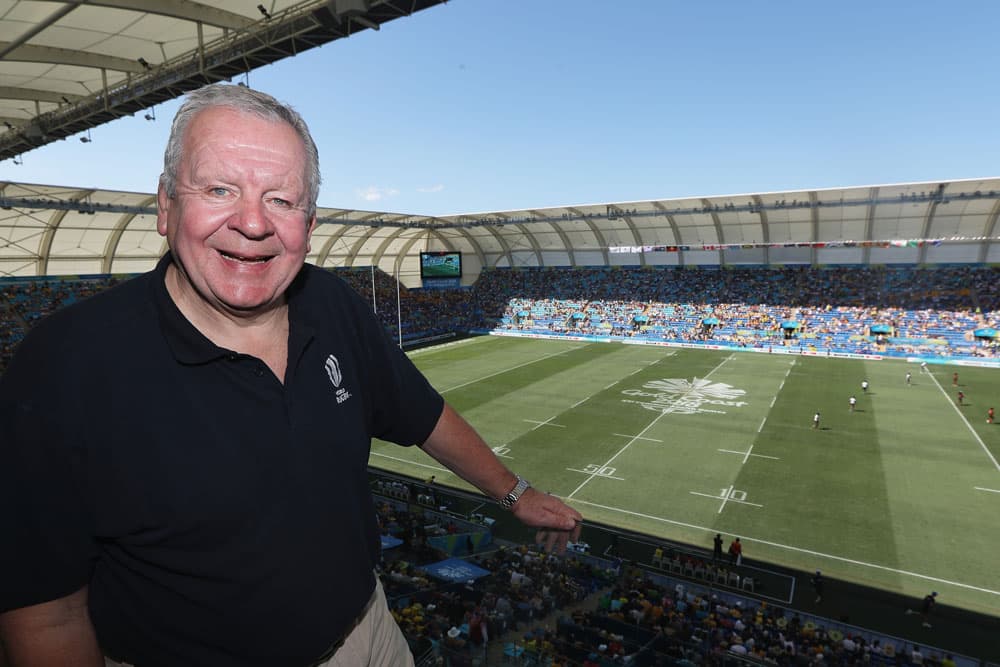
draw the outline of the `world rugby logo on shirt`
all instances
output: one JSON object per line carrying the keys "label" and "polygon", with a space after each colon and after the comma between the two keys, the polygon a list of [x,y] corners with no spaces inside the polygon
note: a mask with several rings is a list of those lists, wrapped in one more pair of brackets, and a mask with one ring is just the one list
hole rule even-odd
{"label": "world rugby logo on shirt", "polygon": [[328,357],[325,363],[326,372],[331,382],[335,387],[339,387],[343,378],[337,358],[331,354]]}
{"label": "world rugby logo on shirt", "polygon": [[336,400],[338,404],[342,403],[352,397],[352,394],[345,388],[340,387],[343,377],[339,362],[335,356],[330,354],[325,363],[325,369],[328,376],[336,391]]}
{"label": "world rugby logo on shirt", "polygon": [[622,400],[624,402],[637,404],[646,409],[663,413],[684,414],[711,413],[727,414],[718,407],[741,407],[749,404],[745,401],[733,400],[745,396],[746,392],[726,384],[696,378],[691,381],[684,379],[663,379],[645,383],[641,389],[628,389],[621,393],[632,398]]}

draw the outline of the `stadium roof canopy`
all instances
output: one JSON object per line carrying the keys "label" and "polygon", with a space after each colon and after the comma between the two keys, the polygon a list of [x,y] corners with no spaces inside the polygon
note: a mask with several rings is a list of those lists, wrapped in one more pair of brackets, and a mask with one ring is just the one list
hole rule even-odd
{"label": "stadium roof canopy", "polygon": [[262,4],[249,0],[0,0],[0,160],[14,158],[26,151],[150,107],[210,83],[241,76],[251,70],[363,30],[378,29],[383,23],[441,3],[445,0],[264,0]]}
{"label": "stadium roof canopy", "polygon": [[[435,217],[400,213],[320,208],[309,261],[327,267],[377,266],[411,286],[419,283],[419,251],[455,250],[463,253],[464,281],[469,284],[484,268],[500,267],[845,264],[897,264],[1000,263],[1000,178],[979,179],[598,204]],[[134,273],[148,270],[167,249],[157,231],[154,193],[120,192],[0,181],[0,276],[26,276]]]}

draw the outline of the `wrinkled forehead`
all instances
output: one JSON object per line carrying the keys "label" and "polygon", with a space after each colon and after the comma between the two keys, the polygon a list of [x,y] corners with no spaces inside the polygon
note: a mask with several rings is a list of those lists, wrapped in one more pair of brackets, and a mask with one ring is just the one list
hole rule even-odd
{"label": "wrinkled forehead", "polygon": [[181,158],[184,172],[199,172],[206,169],[224,172],[244,172],[249,176],[253,175],[273,177],[281,174],[304,188],[306,182],[307,164],[306,149],[301,138],[292,126],[279,119],[271,119],[229,108],[211,108],[203,111],[193,118],[186,131],[183,140],[184,149]]}
{"label": "wrinkled forehead", "polygon": [[226,143],[238,148],[266,146],[271,150],[292,153],[304,164],[306,160],[306,148],[295,128],[286,121],[278,117],[269,117],[227,106],[208,107],[197,113],[186,126],[182,140],[186,153],[207,142]]}

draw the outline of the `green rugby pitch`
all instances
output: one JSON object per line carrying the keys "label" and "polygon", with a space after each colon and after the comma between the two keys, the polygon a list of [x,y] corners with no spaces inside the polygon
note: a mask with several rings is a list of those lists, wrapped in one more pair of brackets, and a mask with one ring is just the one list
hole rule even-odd
{"label": "green rugby pitch", "polygon": [[[980,368],[860,360],[487,336],[417,351],[410,356],[447,400],[471,422],[504,461],[536,486],[567,499],[589,519],[708,548],[715,533],[741,538],[746,557],[793,567],[917,597],[936,589],[949,604],[1000,617],[1000,532],[996,528],[1000,504],[1000,424],[986,424],[987,408],[1000,406],[1000,371]],[[471,488],[421,451],[377,441],[372,446],[371,466],[466,489]],[[820,429],[811,428],[814,412],[821,412]],[[955,404],[958,389],[965,393],[965,407]],[[854,412],[849,411],[849,396],[858,398]],[[959,388],[951,386],[954,371],[959,372]]]}

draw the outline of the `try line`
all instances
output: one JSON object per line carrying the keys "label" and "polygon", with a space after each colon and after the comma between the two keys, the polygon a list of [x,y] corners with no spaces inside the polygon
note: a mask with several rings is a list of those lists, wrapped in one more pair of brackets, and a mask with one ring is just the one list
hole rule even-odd
{"label": "try line", "polygon": [[952,401],[943,387],[942,387],[933,373],[928,373],[934,383],[965,424],[969,431],[982,448],[997,470],[1000,471],[1000,464],[990,451],[974,429],[968,420],[956,404]]}

